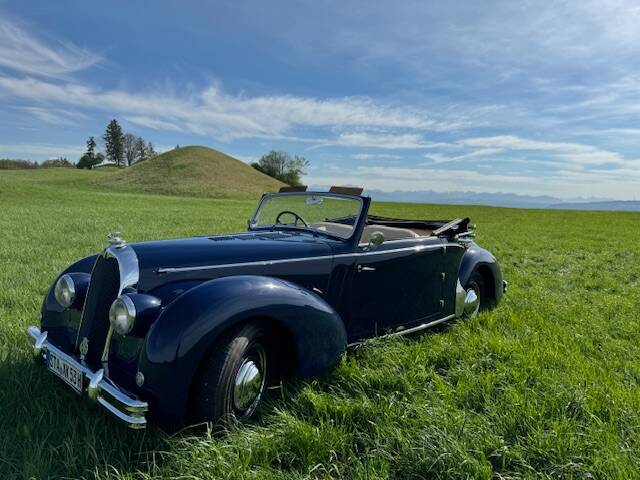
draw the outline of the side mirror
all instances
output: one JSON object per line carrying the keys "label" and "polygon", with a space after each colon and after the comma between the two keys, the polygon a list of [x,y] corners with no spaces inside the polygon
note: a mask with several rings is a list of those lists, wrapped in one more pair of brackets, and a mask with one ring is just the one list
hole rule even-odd
{"label": "side mirror", "polygon": [[379,231],[375,231],[371,233],[369,240],[368,249],[370,250],[373,246],[377,246],[381,245],[384,241],[384,234]]}

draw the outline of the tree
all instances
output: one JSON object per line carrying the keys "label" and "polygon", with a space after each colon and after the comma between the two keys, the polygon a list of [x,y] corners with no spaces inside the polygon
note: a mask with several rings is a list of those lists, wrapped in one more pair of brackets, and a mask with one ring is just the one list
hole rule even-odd
{"label": "tree", "polygon": [[86,145],[87,148],[86,153],[88,154],[92,157],[95,156],[95,152],[96,144],[95,138],[92,136],[87,140]]}
{"label": "tree", "polygon": [[107,126],[104,136],[106,155],[108,159],[115,162],[118,167],[123,163],[124,153],[123,137],[124,137],[122,130],[116,119],[113,119]]}
{"label": "tree", "polygon": [[157,156],[157,153],[154,148],[153,144],[149,141],[147,144],[146,149],[146,159],[151,159]]}
{"label": "tree", "polygon": [[273,150],[260,158],[258,162],[251,164],[254,168],[270,176],[290,185],[300,185],[301,181],[300,177],[306,173],[302,170],[310,164],[303,156],[293,156],[283,151],[277,151]]}
{"label": "tree", "polygon": [[102,153],[99,152],[90,157],[88,153],[84,153],[76,165],[76,168],[81,169],[91,169],[95,166],[103,162],[105,157]]}
{"label": "tree", "polygon": [[147,159],[147,148],[144,139],[141,137],[137,137],[135,141],[135,153],[136,151],[135,161],[136,163],[141,162]]}
{"label": "tree", "polygon": [[95,154],[96,143],[95,139],[92,135],[86,142],[86,146],[87,150],[82,156],[76,165],[77,168],[82,169],[92,169],[96,165],[100,163],[104,160],[104,156],[100,153]]}
{"label": "tree", "polygon": [[127,133],[122,136],[123,151],[124,157],[128,166],[130,166],[135,162],[138,155],[138,150],[137,137],[131,133]]}

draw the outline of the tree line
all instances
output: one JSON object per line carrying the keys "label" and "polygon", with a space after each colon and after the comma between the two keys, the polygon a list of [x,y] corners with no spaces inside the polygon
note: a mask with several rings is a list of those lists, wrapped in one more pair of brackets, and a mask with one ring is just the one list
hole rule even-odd
{"label": "tree line", "polygon": [[59,167],[75,167],[74,163],[63,157],[51,159],[39,163],[35,161],[12,159],[0,159],[0,170],[16,170],[33,169]]}
{"label": "tree line", "polygon": [[102,138],[104,142],[104,153],[97,151],[97,143],[95,137],[91,136],[86,143],[86,151],[81,157],[76,166],[81,169],[90,169],[102,163],[106,160],[113,162],[117,167],[128,166],[153,158],[157,155],[153,145],[150,141],[146,142],[142,137],[129,133],[124,133],[120,125],[116,119],[112,119],[108,124]]}

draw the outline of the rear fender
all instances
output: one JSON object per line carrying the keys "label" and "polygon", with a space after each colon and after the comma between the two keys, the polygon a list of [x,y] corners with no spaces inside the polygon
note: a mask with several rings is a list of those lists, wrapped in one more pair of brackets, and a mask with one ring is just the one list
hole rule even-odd
{"label": "rear fender", "polygon": [[488,293],[493,303],[497,303],[503,294],[502,275],[500,267],[496,259],[491,253],[472,242],[469,246],[464,255],[459,270],[458,277],[461,285],[465,288],[474,272],[479,271],[489,283],[488,287],[490,291]]}
{"label": "rear fender", "polygon": [[287,331],[293,341],[296,363],[293,370],[300,376],[311,376],[325,372],[337,364],[346,348],[346,332],[343,322],[335,310],[316,294],[289,282],[275,278],[260,276],[232,276],[211,280],[191,289],[176,299],[164,309],[148,333],[139,366],[146,379],[144,389],[149,391],[151,397],[159,399],[155,408],[168,423],[181,423],[184,419],[191,383],[202,361],[221,336],[231,328],[247,321],[275,321]]}

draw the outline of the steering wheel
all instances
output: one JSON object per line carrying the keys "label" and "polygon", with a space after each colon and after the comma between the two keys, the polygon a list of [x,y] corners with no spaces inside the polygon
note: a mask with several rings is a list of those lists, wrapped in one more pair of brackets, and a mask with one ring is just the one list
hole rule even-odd
{"label": "steering wheel", "polygon": [[298,214],[292,211],[286,210],[284,210],[279,213],[276,218],[276,224],[281,224],[280,219],[282,215],[289,214],[293,216],[294,216],[295,220],[294,225],[298,225],[298,220],[302,222],[307,229],[309,226],[307,222]]}

